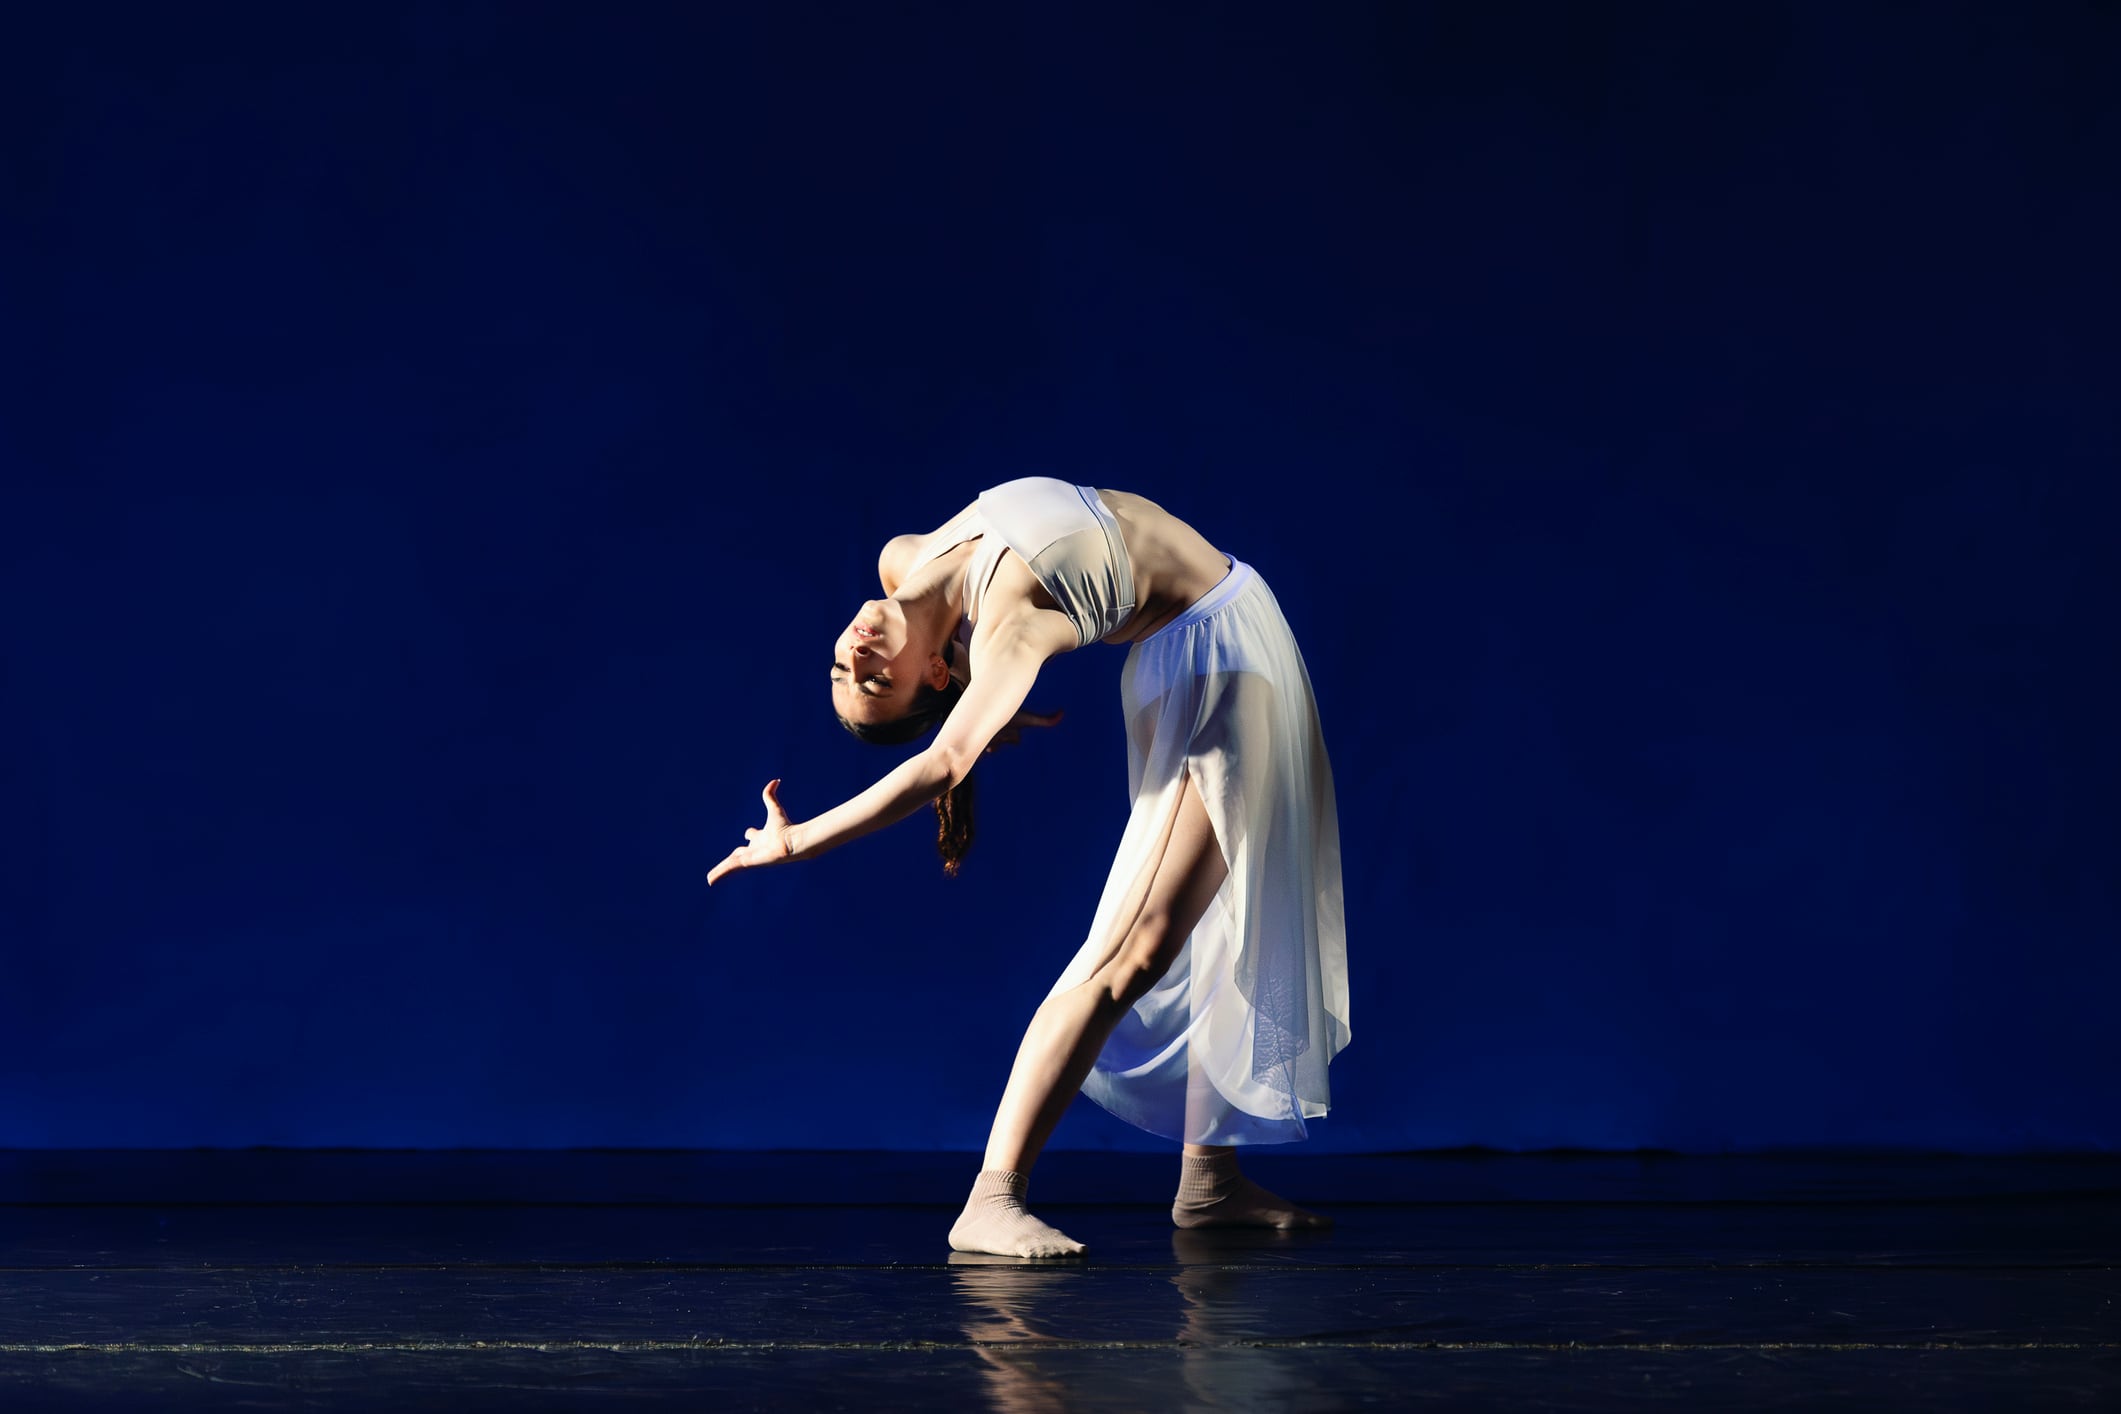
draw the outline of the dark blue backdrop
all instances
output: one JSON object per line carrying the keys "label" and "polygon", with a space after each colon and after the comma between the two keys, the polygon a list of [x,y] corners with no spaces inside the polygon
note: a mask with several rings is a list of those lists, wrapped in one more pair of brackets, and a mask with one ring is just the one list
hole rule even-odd
{"label": "dark blue backdrop", "polygon": [[[1513,5],[1308,6],[70,5],[12,17],[4,64],[4,738],[0,738],[0,1145],[615,1145],[977,1148],[1026,1017],[1079,941],[1127,807],[1114,649],[1059,660],[1032,703],[1070,708],[1066,725],[988,764],[979,846],[953,883],[914,823],[813,864],[703,887],[775,774],[799,816],[851,793],[892,762],[832,724],[821,665],[889,534],[929,528],[991,482],[1034,472],[1151,494],[1268,576],[1308,652],[1341,789],[1354,1008],[1323,1146],[1920,1144],[1983,1150],[2114,1144],[2117,713],[2112,628],[2121,16],[2115,5]],[[1057,1143],[1155,1146],[1082,1101]]]}

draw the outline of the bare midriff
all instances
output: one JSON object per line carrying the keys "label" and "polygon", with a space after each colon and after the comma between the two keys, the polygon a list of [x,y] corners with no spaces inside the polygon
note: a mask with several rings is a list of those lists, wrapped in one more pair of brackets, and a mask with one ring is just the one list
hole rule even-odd
{"label": "bare midriff", "polygon": [[1099,641],[1108,644],[1127,644],[1145,638],[1176,618],[1218,584],[1230,570],[1229,558],[1210,544],[1199,532],[1155,503],[1135,494],[1099,488],[1096,494],[1116,519],[1131,562],[1136,608],[1124,623]]}

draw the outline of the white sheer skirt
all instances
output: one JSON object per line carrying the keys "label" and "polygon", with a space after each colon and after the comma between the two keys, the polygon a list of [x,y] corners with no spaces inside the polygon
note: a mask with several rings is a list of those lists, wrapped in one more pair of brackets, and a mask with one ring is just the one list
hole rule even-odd
{"label": "white sheer skirt", "polygon": [[1165,976],[1121,1020],[1082,1086],[1083,1093],[1128,1123],[1172,1140],[1221,1145],[1289,1142],[1306,1137],[1306,1122],[1329,1110],[1328,1064],[1350,1038],[1340,853],[1333,783],[1308,674],[1292,634],[1267,584],[1248,566],[1233,560],[1230,574],[1182,616],[1131,648],[1121,676],[1133,807],[1086,942],[1052,988],[1055,994],[1089,979],[1110,952],[1118,916],[1154,858],[1189,772],[1203,800],[1229,875]]}

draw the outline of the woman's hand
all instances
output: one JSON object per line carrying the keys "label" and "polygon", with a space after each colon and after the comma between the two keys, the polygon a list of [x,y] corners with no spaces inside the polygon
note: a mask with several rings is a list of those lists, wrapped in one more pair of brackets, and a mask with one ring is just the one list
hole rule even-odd
{"label": "woman's hand", "polygon": [[767,784],[762,793],[767,813],[764,827],[745,830],[746,845],[739,847],[714,867],[705,877],[710,887],[721,877],[738,870],[784,863],[790,860],[787,838],[790,822],[778,801],[777,791],[781,781],[776,779]]}
{"label": "woman's hand", "polygon": [[1058,723],[1064,715],[1064,710],[1058,710],[1051,713],[1043,714],[1026,711],[1018,711],[1006,726],[999,731],[984,749],[982,754],[990,754],[1001,746],[1018,744],[1022,729],[1026,727],[1049,728]]}

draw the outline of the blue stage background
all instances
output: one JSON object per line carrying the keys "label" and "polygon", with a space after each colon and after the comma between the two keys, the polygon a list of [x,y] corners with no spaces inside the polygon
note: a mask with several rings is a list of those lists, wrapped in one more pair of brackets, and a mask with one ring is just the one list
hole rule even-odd
{"label": "blue stage background", "polygon": [[[0,1144],[978,1148],[1024,1021],[1080,940],[1127,808],[1114,649],[1062,658],[1032,700],[1067,721],[985,766],[979,839],[961,880],[944,880],[918,821],[814,863],[704,887],[775,775],[799,817],[854,792],[893,761],[833,725],[822,666],[888,535],[934,526],[989,483],[1039,473],[1151,495],[1266,575],[1306,647],[1341,792],[1354,1015],[1318,1148],[1892,1145],[2000,1152],[2117,1145],[2114,515],[2121,377],[2121,7],[2048,5],[661,5],[53,6],[14,15],[0,71],[0,454],[6,473],[0,844]],[[1080,1101],[1058,1145],[1160,1147]]]}

